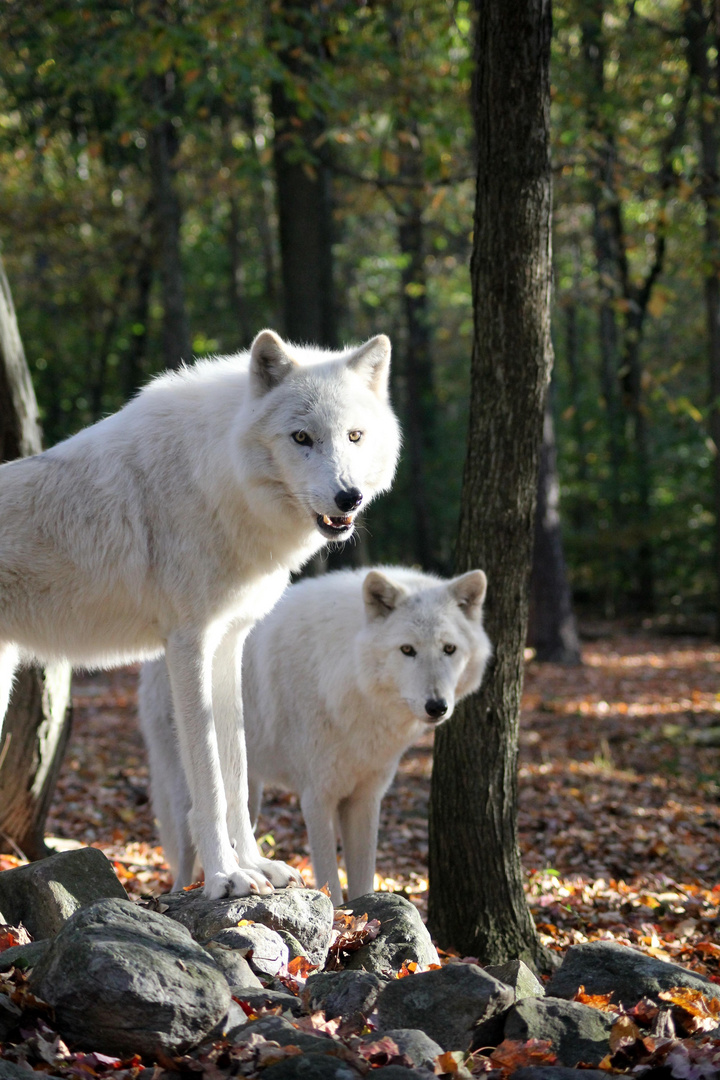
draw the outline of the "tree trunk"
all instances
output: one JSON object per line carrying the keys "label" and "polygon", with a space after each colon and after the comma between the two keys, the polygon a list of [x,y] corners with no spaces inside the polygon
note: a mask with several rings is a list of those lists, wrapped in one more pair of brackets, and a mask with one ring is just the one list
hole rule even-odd
{"label": "tree trunk", "polygon": [[155,114],[154,121],[148,133],[148,144],[155,231],[162,296],[163,315],[162,332],[164,363],[167,368],[177,368],[183,362],[189,363],[193,358],[192,345],[185,308],[181,247],[181,233],[182,213],[176,186],[178,139],[173,123],[170,106],[174,92],[175,77],[173,71],[151,76],[149,82],[149,95]]}
{"label": "tree trunk", "polygon": [[[331,176],[328,167],[319,159],[317,148],[325,129],[324,117],[315,109],[309,113],[305,86],[315,76],[314,61],[321,58],[324,49],[314,0],[290,0],[273,6],[275,17],[285,23],[283,38],[293,40],[302,32],[305,59],[298,59],[299,50],[284,48],[278,54],[287,73],[285,81],[274,81],[270,92],[275,125],[274,160],[276,178],[283,290],[284,331],[293,342],[318,344],[331,348],[337,347],[337,326],[333,279]],[[308,35],[308,25],[315,26],[315,34]],[[270,33],[280,38],[277,25]],[[299,107],[301,96],[306,99],[304,108]]]}
{"label": "tree trunk", "polygon": [[563,545],[559,511],[559,486],[556,451],[552,414],[548,403],[545,411],[538,477],[538,487],[530,593],[528,634],[527,643],[535,649],[537,661],[576,665],[581,663],[580,645],[573,609]]}
{"label": "tree trunk", "polygon": [[464,475],[456,569],[485,568],[489,581],[486,626],[496,652],[482,688],[437,735],[430,804],[430,872],[429,923],[439,943],[493,963],[519,957],[542,966],[546,960],[526,902],[517,835],[517,745],[539,455],[544,404],[552,361],[550,330],[551,234],[551,185],[549,138],[551,9],[549,0],[521,0],[509,6],[500,0],[475,0],[477,17],[475,114],[478,146],[478,173],[473,255],[471,269],[474,317],[469,439]]}
{"label": "tree trunk", "polygon": [[[429,322],[425,257],[424,228],[422,212],[426,196],[422,187],[404,191],[396,204],[399,249],[404,258],[401,274],[402,299],[405,318],[406,338],[402,367],[405,392],[405,432],[410,471],[410,488],[408,494],[413,516],[413,559],[428,570],[439,569],[433,545],[426,462],[433,453],[435,417],[434,385]],[[422,164],[418,125],[414,123],[408,127],[400,155],[400,173],[418,180],[422,179]]]}
{"label": "tree trunk", "polygon": [[[35,666],[19,671],[4,723],[0,716],[0,840],[30,858],[39,858],[50,853],[43,840],[45,820],[70,730],[70,667],[65,664],[54,664],[43,670]],[[37,406],[17,324],[8,281],[0,261],[0,462],[38,452],[42,449]]]}
{"label": "tree trunk", "polygon": [[[718,44],[717,38],[720,33],[718,9],[711,4],[707,14],[703,0],[691,0],[686,13],[685,26],[688,44],[688,65],[698,91],[698,122],[701,146],[701,194],[705,210],[704,264],[706,268],[704,291],[706,314],[710,399],[710,432],[715,448],[713,484],[713,497],[715,517],[715,564],[716,586],[715,605],[716,635],[720,640],[720,148],[717,124],[720,107],[720,61],[716,56],[714,69],[707,51]],[[707,32],[715,21],[715,39]]]}

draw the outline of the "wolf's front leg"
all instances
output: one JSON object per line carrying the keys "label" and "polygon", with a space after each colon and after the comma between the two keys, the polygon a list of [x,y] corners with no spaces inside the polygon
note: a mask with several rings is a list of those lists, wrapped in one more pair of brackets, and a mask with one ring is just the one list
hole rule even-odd
{"label": "wolf's front leg", "polygon": [[170,635],[166,647],[166,660],[170,679],[181,759],[192,801],[191,825],[200,860],[205,872],[205,895],[211,899],[244,895],[253,892],[267,893],[273,889],[266,876],[256,868],[240,867],[228,833],[226,798],[221,767],[217,733],[212,711],[212,650],[205,636],[194,630],[179,630]]}
{"label": "wolf's front leg", "polygon": [[227,805],[227,820],[229,833],[240,867],[263,874],[275,887],[283,887],[292,882],[303,884],[299,873],[283,862],[264,858],[260,854],[254,836],[248,802],[249,792],[247,757],[242,710],[241,679],[241,665],[243,644],[248,630],[233,628],[225,634],[216,651],[213,664],[213,706]]}
{"label": "wolf's front leg", "polygon": [[373,891],[380,803],[385,787],[378,783],[377,777],[359,786],[340,806],[339,811],[343,847],[347,872],[349,901]]}

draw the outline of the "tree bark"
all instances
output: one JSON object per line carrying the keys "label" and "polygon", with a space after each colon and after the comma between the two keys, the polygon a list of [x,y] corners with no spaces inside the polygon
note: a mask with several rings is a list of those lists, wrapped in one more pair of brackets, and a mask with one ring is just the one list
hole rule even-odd
{"label": "tree bark", "polygon": [[473,254],[471,268],[474,316],[469,433],[457,551],[457,571],[484,567],[490,579],[485,623],[496,652],[482,688],[437,735],[430,804],[430,926],[441,947],[453,946],[485,963],[521,957],[543,967],[545,959],[525,898],[517,834],[517,744],[539,454],[544,404],[552,361],[550,328],[551,236],[551,183],[549,139],[551,9],[549,0],[521,0],[509,6],[500,0],[476,0],[476,113],[478,172]]}
{"label": "tree bark", "polygon": [[[54,664],[43,670],[35,666],[23,669],[18,673],[4,723],[0,716],[0,839],[29,858],[39,858],[50,853],[44,842],[44,826],[58,771],[70,732],[70,667],[65,664]],[[42,449],[37,406],[17,324],[8,281],[0,261],[0,462],[38,452]]]}
{"label": "tree bark", "polygon": [[[439,569],[432,541],[433,535],[427,477],[427,461],[433,453],[435,418],[434,386],[427,290],[423,212],[426,195],[421,186],[404,191],[395,204],[399,247],[404,259],[401,275],[402,298],[406,330],[406,337],[402,368],[404,379],[406,421],[405,428],[410,471],[410,489],[408,493],[414,521],[413,558],[429,571]],[[417,123],[411,123],[405,132],[406,138],[400,153],[400,174],[422,180],[422,153]]]}
{"label": "tree bark", "polygon": [[548,401],[545,411],[538,477],[538,487],[530,593],[528,634],[527,643],[535,649],[536,661],[575,665],[581,664],[580,643],[573,609],[563,545],[559,509],[559,486],[556,449],[552,416]]}
{"label": "tree bark", "polygon": [[178,137],[172,121],[171,106],[175,88],[174,72],[149,77],[149,96],[155,115],[148,134],[148,143],[155,238],[157,247],[163,311],[162,334],[165,367],[174,368],[193,360],[192,344],[185,307],[181,246],[182,211],[176,188]]}
{"label": "tree bark", "polygon": [[[686,12],[685,27],[688,44],[688,66],[698,91],[698,120],[701,148],[701,194],[705,211],[704,263],[706,267],[704,289],[706,314],[710,401],[709,420],[711,437],[715,446],[713,482],[713,497],[715,517],[715,564],[716,586],[715,605],[716,635],[720,640],[720,138],[717,124],[720,111],[720,62],[715,51],[715,64],[711,62],[708,52],[710,47],[717,46],[720,33],[720,16],[714,4],[707,13],[703,0],[691,0]],[[715,40],[708,32],[714,22]]]}
{"label": "tree bark", "polygon": [[[276,25],[271,31],[271,41],[278,37],[294,41],[302,34],[302,56],[299,49],[281,48],[277,54],[287,74],[283,81],[274,80],[271,90],[272,109],[275,123],[274,162],[276,179],[283,290],[284,329],[287,336],[294,342],[319,344],[331,348],[337,347],[337,322],[333,280],[333,237],[331,175],[327,166],[318,156],[318,147],[325,130],[324,118],[317,108],[309,104],[308,84],[312,82],[316,61],[322,58],[324,50],[314,0],[290,0],[273,6],[275,18],[284,23],[282,35]],[[310,24],[316,28],[312,35],[307,32]],[[305,99],[303,108],[299,107],[301,97]]]}

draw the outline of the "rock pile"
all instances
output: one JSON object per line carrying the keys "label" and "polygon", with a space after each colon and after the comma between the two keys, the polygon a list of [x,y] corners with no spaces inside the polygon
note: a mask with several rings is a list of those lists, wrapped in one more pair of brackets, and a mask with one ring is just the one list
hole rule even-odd
{"label": "rock pile", "polygon": [[[0,875],[0,983],[0,1080],[26,1080],[33,1068],[53,1077],[108,1076],[158,1080],[162,1071],[265,1078],[271,1080],[357,1080],[371,1069],[387,1080],[425,1080],[435,1075],[513,1077],[517,1080],[607,1077],[609,1069],[667,1076],[720,1076],[720,987],[700,975],[608,941],[572,947],[546,987],[519,961],[484,969],[470,961],[441,963],[415,908],[398,895],[370,893],[336,912],[324,893],[295,887],[267,896],[208,901],[197,891],[168,895],[141,905],[128,900],[103,855],[84,848]],[[31,929],[32,942],[13,931],[20,923]]]}

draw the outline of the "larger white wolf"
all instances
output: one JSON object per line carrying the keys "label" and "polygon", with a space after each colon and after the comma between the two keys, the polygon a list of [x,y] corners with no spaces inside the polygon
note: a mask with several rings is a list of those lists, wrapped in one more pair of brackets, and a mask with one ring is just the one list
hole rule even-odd
{"label": "larger white wolf", "polygon": [[[398,567],[333,573],[294,584],[248,638],[243,656],[243,694],[247,744],[251,815],[257,816],[264,782],[276,783],[298,793],[307,826],[316,881],[329,884],[334,904],[343,903],[336,858],[336,824],[339,820],[351,899],[373,890],[379,808],[403,752],[424,731],[451,717],[456,701],[478,688],[492,650],[481,621],[487,579],[479,569],[448,581]],[[187,827],[189,795],[179,763],[166,668],[162,660],[144,665],[140,679],[139,713],[149,752],[153,804],[160,823],[161,840],[179,888],[192,882],[196,852]]]}
{"label": "larger white wolf", "polygon": [[390,345],[385,335],[337,353],[288,345],[271,331],[262,331],[248,353],[208,361],[156,379],[122,410],[43,454],[0,467],[0,722],[6,712],[15,667],[23,660],[68,660],[76,666],[107,666],[166,653],[184,771],[192,798],[192,834],[206,873],[205,894],[211,898],[269,890],[298,876],[289,866],[260,857],[248,815],[245,752],[239,690],[241,642],[255,621],[273,607],[290,576],[328,540],[352,535],[356,510],[391,485],[399,449],[399,428],[388,400]]}

